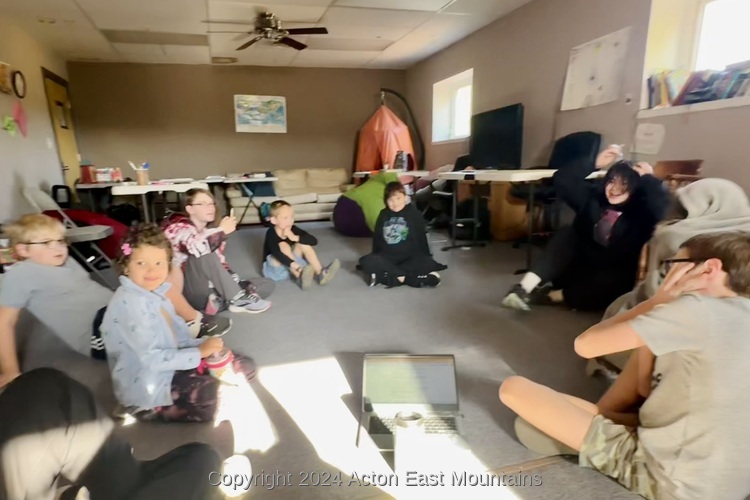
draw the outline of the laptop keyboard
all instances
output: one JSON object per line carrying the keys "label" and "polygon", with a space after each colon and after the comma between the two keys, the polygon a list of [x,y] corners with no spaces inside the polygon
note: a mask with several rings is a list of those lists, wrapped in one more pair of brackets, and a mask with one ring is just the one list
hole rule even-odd
{"label": "laptop keyboard", "polygon": [[[422,427],[426,434],[451,434],[457,432],[456,419],[453,417],[426,417],[422,419]],[[370,420],[369,432],[372,434],[395,434],[396,419],[390,418],[382,418],[374,415]]]}

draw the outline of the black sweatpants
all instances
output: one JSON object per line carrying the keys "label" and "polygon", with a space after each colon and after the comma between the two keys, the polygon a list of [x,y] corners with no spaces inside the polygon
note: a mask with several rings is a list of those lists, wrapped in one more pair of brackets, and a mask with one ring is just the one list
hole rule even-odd
{"label": "black sweatpants", "polygon": [[638,256],[627,257],[619,261],[603,259],[605,248],[598,249],[591,244],[587,244],[578,236],[573,227],[569,226],[557,231],[550,240],[542,255],[532,266],[531,271],[541,277],[541,283],[551,282],[554,289],[562,290],[565,303],[571,308],[581,310],[604,310],[617,298],[633,289],[635,284]]}
{"label": "black sweatpants", "polygon": [[212,471],[220,471],[221,463],[219,456],[210,446],[198,442],[184,445],[154,460],[141,462],[134,458],[128,442],[113,434],[114,423],[98,406],[88,388],[59,371],[49,368],[41,368],[24,373],[8,385],[0,395],[0,499],[16,500],[51,498],[61,475],[77,486],[86,486],[92,500],[162,500],[166,498],[185,500],[202,500],[212,498],[216,491],[209,483],[208,476]]}
{"label": "black sweatpants", "polygon": [[436,263],[432,257],[428,255],[417,255],[401,261],[394,261],[381,254],[371,253],[360,258],[359,263],[362,271],[366,277],[375,274],[377,282],[390,286],[395,286],[399,285],[397,277],[405,277],[404,283],[410,286],[419,287],[418,277],[423,276],[437,270]]}

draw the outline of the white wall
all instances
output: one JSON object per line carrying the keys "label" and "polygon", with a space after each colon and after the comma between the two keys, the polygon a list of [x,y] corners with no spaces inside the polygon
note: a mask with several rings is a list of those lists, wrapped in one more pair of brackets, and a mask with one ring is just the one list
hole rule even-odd
{"label": "white wall", "polygon": [[[0,61],[5,62],[22,72],[26,78],[27,92],[26,98],[20,101],[24,108],[28,119],[28,136],[24,138],[19,132],[13,139],[7,132],[0,130],[0,222],[6,222],[30,210],[21,196],[20,190],[23,185],[38,186],[46,186],[63,183],[59,160],[54,144],[54,136],[46,103],[41,68],[44,67],[63,77],[66,77],[65,63],[27,34],[13,25],[11,21],[0,17]],[[13,104],[17,101],[15,95],[0,93],[0,120],[3,116],[12,115]]]}

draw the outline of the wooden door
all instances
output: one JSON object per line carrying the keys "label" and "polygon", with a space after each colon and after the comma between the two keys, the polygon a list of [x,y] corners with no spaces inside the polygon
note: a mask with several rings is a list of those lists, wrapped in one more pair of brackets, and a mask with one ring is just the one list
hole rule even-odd
{"label": "wooden door", "polygon": [[68,82],[51,72],[43,70],[45,91],[59,158],[66,185],[70,187],[72,192],[75,193],[75,181],[80,178],[80,158],[71,111],[71,104],[68,91]]}

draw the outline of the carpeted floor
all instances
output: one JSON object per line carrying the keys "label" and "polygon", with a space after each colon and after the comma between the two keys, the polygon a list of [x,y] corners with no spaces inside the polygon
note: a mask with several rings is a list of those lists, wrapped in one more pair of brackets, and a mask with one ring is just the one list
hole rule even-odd
{"label": "carpeted floor", "polygon": [[[349,482],[352,473],[388,472],[386,461],[375,452],[354,447],[359,415],[362,355],[368,352],[450,353],[456,356],[464,434],[474,456],[486,470],[540,458],[515,441],[512,413],[499,403],[497,395],[501,380],[514,373],[593,401],[606,389],[602,380],[585,377],[585,361],[577,357],[572,347],[574,337],[595,321],[597,316],[544,307],[531,314],[516,313],[498,307],[502,294],[516,281],[512,272],[523,264],[525,252],[497,242],[485,248],[441,252],[445,237],[432,233],[431,244],[438,260],[450,265],[438,289],[368,288],[354,268],[358,257],[369,250],[370,240],[343,238],[327,223],[310,223],[301,225],[319,238],[318,252],[325,263],[337,256],[343,264],[339,275],[330,285],[303,292],[290,283],[279,284],[271,298],[274,307],[258,316],[233,314],[234,328],[224,339],[232,349],[252,356],[260,367],[258,378],[248,387],[226,387],[228,404],[221,417],[233,422],[235,450],[250,457],[254,474],[266,474],[266,485],[255,484],[248,492],[251,498],[344,498],[348,499],[389,498],[387,491],[400,497],[437,498],[437,488],[409,488],[403,494]],[[592,470],[579,469],[574,463],[557,463],[528,472],[540,474],[542,485],[517,488],[496,487],[488,498],[557,499],[638,498]],[[231,452],[231,435],[207,425],[167,425],[138,423],[119,430],[130,439],[138,456],[147,459],[190,440],[206,441]],[[227,256],[234,270],[247,277],[259,275],[264,227],[241,229],[230,237]],[[309,474],[310,482],[341,472],[342,486],[302,486],[303,473]],[[481,489],[464,488],[458,497],[477,498]],[[271,474],[289,483],[293,484],[270,487]]]}

